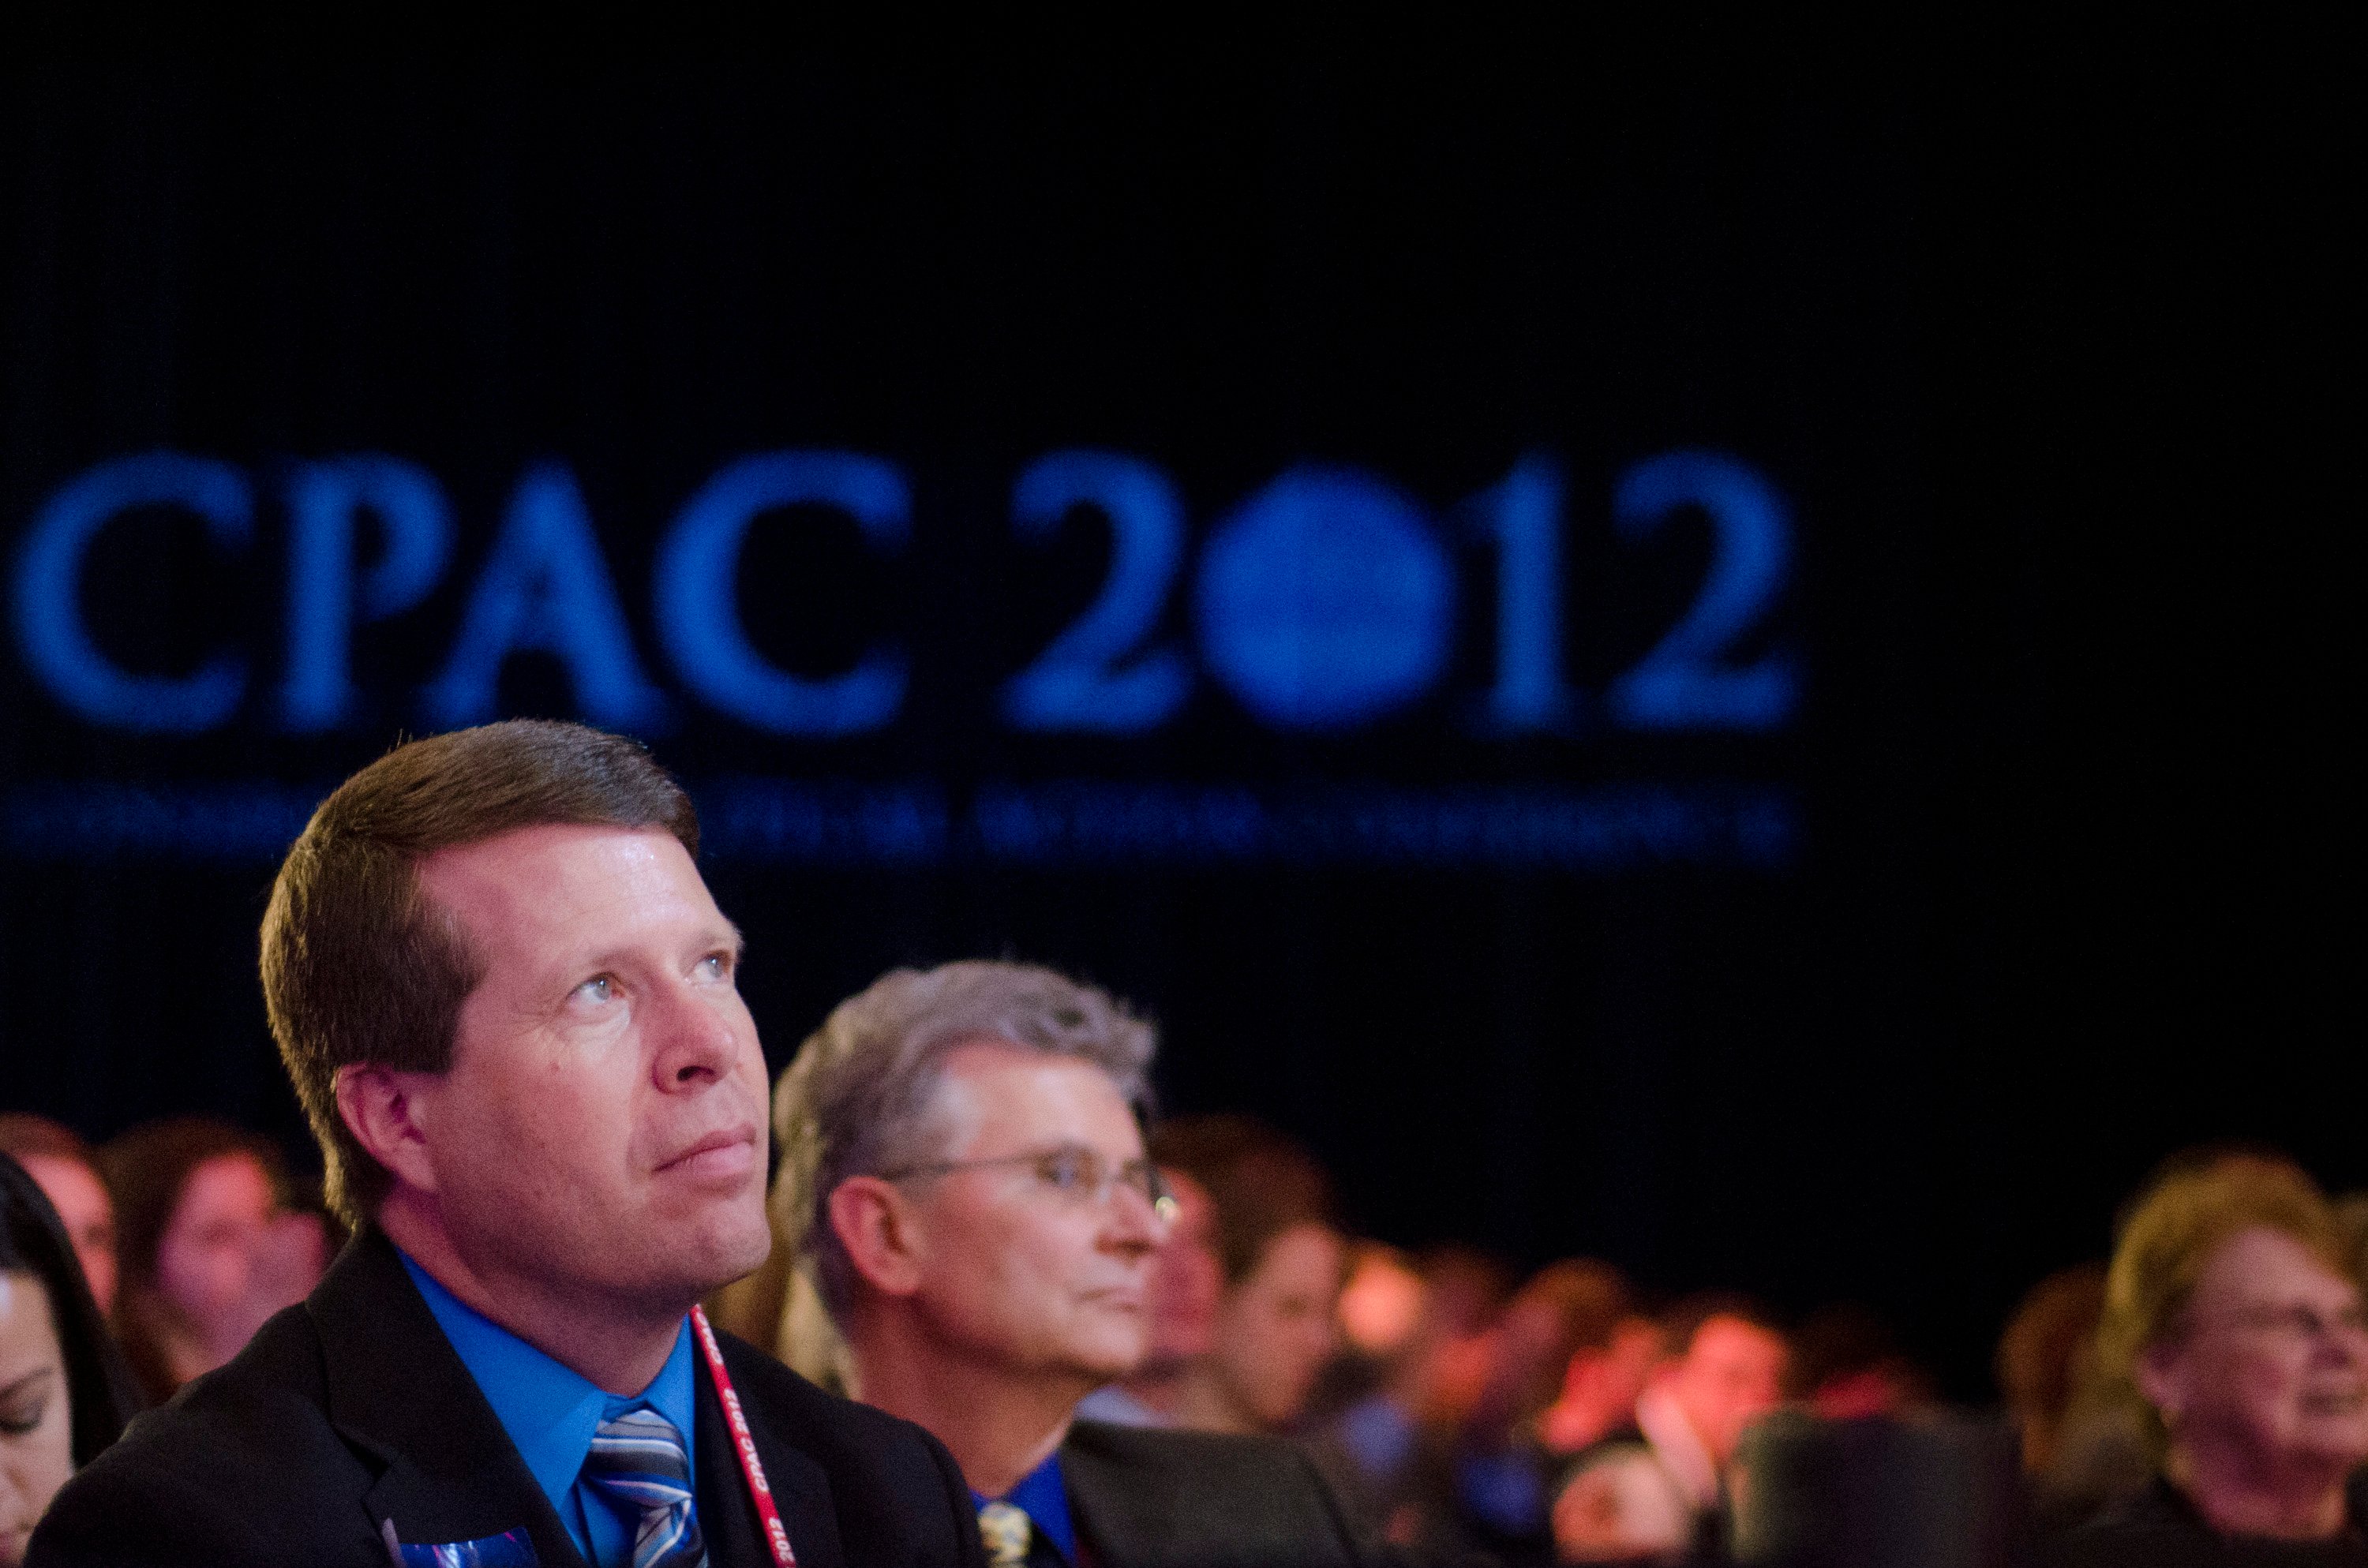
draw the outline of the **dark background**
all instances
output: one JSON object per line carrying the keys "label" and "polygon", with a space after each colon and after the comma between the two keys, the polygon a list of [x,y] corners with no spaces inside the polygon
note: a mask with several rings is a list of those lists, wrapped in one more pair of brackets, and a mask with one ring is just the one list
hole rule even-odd
{"label": "dark background", "polygon": [[[824,522],[751,558],[776,658],[831,669],[885,621],[919,650],[906,716],[880,736],[828,744],[772,742],[692,710],[655,747],[688,776],[1466,782],[1748,780],[1794,790],[1804,835],[1790,869],[1641,865],[1616,870],[766,866],[711,857],[707,873],[754,945],[746,986],[777,1068],[832,1003],[889,964],[1008,952],[1078,971],[1156,1014],[1170,1109],[1250,1108],[1301,1134],[1336,1168],[1359,1228],[1403,1244],[1466,1238],[1524,1264],[1591,1252],[1664,1289],[1740,1285],[1796,1311],[1848,1297],[1884,1311],[1959,1394],[1982,1395],[1996,1328],[2041,1272],[2104,1252],[2112,1209],[2164,1154],[2208,1138],[2277,1142],[2337,1187],[2367,1184],[2351,979],[2351,598],[2337,540],[2355,526],[2356,98],[2317,39],[1497,35],[1365,48],[1284,27],[1268,37],[1089,51],[1004,40],[544,62],[191,56],[146,33],[117,51],[25,52],[0,75],[0,526],[12,540],[56,484],[103,458],[165,445],[246,465],[370,449],[421,461],[450,492],[463,530],[453,579],[418,612],[356,643],[372,716],[324,741],[275,734],[266,705],[197,740],[109,737],[54,709],[16,660],[0,662],[6,783],[337,778],[417,722],[404,698],[439,661],[493,519],[527,461],[573,465],[653,670],[644,574],[655,533],[721,461],[750,449],[832,445],[894,458],[916,483],[916,550],[892,571]],[[1196,531],[1292,461],[1376,470],[1440,511],[1543,451],[1567,478],[1572,681],[1597,691],[1682,605],[1706,548],[1699,528],[1623,554],[1608,541],[1608,487],[1627,463],[1676,446],[1737,452],[1790,498],[1800,558],[1769,644],[1802,658],[1805,710],[1777,735],[1487,739],[1457,707],[1485,677],[1486,600],[1469,601],[1452,689],[1359,736],[1278,737],[1202,687],[1175,724],[1132,741],[1015,736],[986,719],[991,691],[1089,597],[1107,547],[1086,527],[1033,553],[1008,540],[1007,488],[1027,458],[1074,444],[1143,453],[1178,479]],[[233,1115],[303,1143],[253,983],[253,938],[271,864],[24,854],[0,863],[0,1104],[57,1114],[94,1136],[183,1108]],[[97,555],[87,604],[111,653],[164,670],[243,641],[268,678],[279,623],[268,506],[258,567],[223,567],[185,520],[138,519]],[[513,711],[569,713],[558,671],[526,656],[504,676]]]}

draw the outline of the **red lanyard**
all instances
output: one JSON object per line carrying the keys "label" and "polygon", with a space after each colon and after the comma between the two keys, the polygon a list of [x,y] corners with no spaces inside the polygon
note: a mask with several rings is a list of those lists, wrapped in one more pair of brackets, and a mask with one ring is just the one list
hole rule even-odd
{"label": "red lanyard", "polygon": [[777,1568],[796,1568],[796,1559],[771,1493],[749,1428],[711,1324],[701,1307],[694,1304],[689,1314],[734,1439],[740,1464]]}

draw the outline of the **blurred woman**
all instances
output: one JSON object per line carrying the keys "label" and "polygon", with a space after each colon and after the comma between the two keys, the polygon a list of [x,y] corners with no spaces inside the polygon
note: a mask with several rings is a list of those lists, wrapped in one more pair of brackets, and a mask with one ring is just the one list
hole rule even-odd
{"label": "blurred woman", "polygon": [[2311,1178],[2283,1159],[2233,1154],[2169,1175],[2146,1195],[2126,1221],[2109,1272],[2099,1344],[2102,1365],[2134,1387],[2151,1414],[2148,1434],[2159,1464],[2154,1487],[2064,1541],[2059,1562],[2082,1568],[2237,1563],[2368,1564],[2368,1537],[2347,1497],[2347,1478],[2368,1459],[2368,1327],[2334,1214]]}
{"label": "blurred woman", "polygon": [[117,1438],[131,1410],[131,1380],[117,1356],[56,1211],[29,1175],[9,1157],[0,1154],[0,1568],[21,1564],[32,1531],[67,1476]]}
{"label": "blurred woman", "polygon": [[1179,1380],[1171,1411],[1178,1425],[1204,1430],[1246,1433],[1286,1431],[1297,1421],[1335,1345],[1335,1311],[1344,1278],[1347,1245],[1334,1221],[1328,1178],[1312,1157],[1281,1134],[1244,1117],[1180,1118],[1156,1130],[1151,1152],[1162,1168],[1178,1170],[1205,1191],[1212,1207],[1217,1254],[1224,1274],[1209,1352],[1190,1363]]}
{"label": "blurred woman", "polygon": [[63,1221],[93,1296],[102,1313],[112,1312],[117,1277],[115,1221],[112,1201],[99,1174],[93,1152],[74,1131],[49,1119],[22,1113],[0,1114],[0,1153],[14,1158],[41,1188]]}
{"label": "blurred woman", "polygon": [[319,1216],[288,1211],[285,1167],[273,1146],[232,1126],[199,1119],[179,1119],[138,1128],[104,1146],[99,1160],[118,1213],[121,1280],[117,1323],[125,1352],[151,1401],[161,1403],[190,1380],[229,1362],[272,1313],[304,1298],[325,1268],[327,1238]]}

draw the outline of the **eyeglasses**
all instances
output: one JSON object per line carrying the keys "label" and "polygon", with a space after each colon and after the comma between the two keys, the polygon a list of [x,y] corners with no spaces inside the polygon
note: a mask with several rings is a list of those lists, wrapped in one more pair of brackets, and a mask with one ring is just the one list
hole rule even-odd
{"label": "eyeglasses", "polygon": [[2359,1305],[2343,1308],[2332,1314],[2323,1314],[2310,1306],[2297,1303],[2280,1306],[2261,1305],[2240,1308],[2229,1313],[2226,1321],[2242,1329],[2258,1333],[2272,1334],[2299,1342],[2314,1342],[2340,1335],[2358,1335],[2368,1332],[2368,1316]]}
{"label": "eyeglasses", "polygon": [[1011,1167],[1027,1167],[1041,1184],[1068,1202],[1081,1206],[1105,1204],[1114,1187],[1121,1183],[1144,1198],[1162,1223],[1173,1221],[1178,1206],[1155,1165],[1143,1158],[1114,1165],[1096,1150],[1080,1144],[1065,1143],[1053,1147],[998,1157],[916,1165],[880,1174],[880,1179],[894,1181],[926,1178],[969,1170]]}

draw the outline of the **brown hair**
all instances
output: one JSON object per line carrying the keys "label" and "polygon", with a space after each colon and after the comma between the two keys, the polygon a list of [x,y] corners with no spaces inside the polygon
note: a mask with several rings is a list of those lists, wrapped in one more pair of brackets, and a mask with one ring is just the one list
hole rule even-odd
{"label": "brown hair", "polygon": [[1199,1182],[1209,1193],[1214,1211],[1217,1244],[1228,1286],[1237,1285],[1257,1269],[1269,1245],[1281,1233],[1305,1223],[1337,1228],[1330,1182],[1324,1170],[1305,1150],[1281,1133],[1252,1119],[1234,1114],[1179,1118],[1156,1129],[1150,1142],[1150,1155],[1158,1165],[1179,1170]]}
{"label": "brown hair", "polygon": [[20,1161],[28,1158],[47,1158],[72,1162],[97,1172],[95,1154],[86,1142],[73,1130],[48,1118],[25,1112],[0,1113],[0,1153]]}
{"label": "brown hair", "polygon": [[2010,1409],[2022,1426],[2025,1470],[2037,1474],[2048,1469],[2055,1457],[2057,1437],[2076,1395],[2095,1378],[2095,1335],[2104,1305],[2106,1270],[2102,1264],[2090,1263],[2058,1271],[2032,1288],[2007,1324],[1996,1353],[1995,1374]]}
{"label": "brown hair", "polygon": [[354,1140],[336,1111],[334,1085],[339,1069],[366,1063],[420,1073],[448,1070],[461,1006],[482,978],[484,965],[450,916],[425,898],[417,870],[428,855],[540,825],[665,828],[696,856],[699,827],[689,799],[638,743],[572,723],[516,720],[404,744],[351,777],[323,802],[282,863],[261,928],[261,971],[270,1027],[324,1157],[326,1201],[343,1221],[359,1229],[384,1196],[392,1178]]}
{"label": "brown hair", "polygon": [[[2117,1381],[2132,1381],[2138,1359],[2146,1350],[2178,1333],[2194,1289],[2212,1258],[2226,1242],[2248,1230],[2268,1229],[2294,1239],[2342,1279],[2352,1278],[2333,1210],[2315,1181],[2290,1160],[2264,1153],[2242,1153],[2180,1162],[2147,1189],[2125,1219],[2108,1274],[2098,1340],[2100,1366]],[[2158,1448],[2165,1438],[2157,1419],[2148,1433]]]}
{"label": "brown hair", "polygon": [[288,1193],[287,1170],[279,1150],[268,1142],[228,1123],[191,1116],[148,1123],[120,1135],[97,1151],[97,1168],[116,1209],[120,1279],[115,1316],[125,1356],[151,1402],[161,1403],[176,1387],[163,1346],[163,1317],[156,1284],[158,1255],[190,1176],[199,1166],[226,1156],[249,1157],[265,1172],[276,1199],[284,1203]]}

